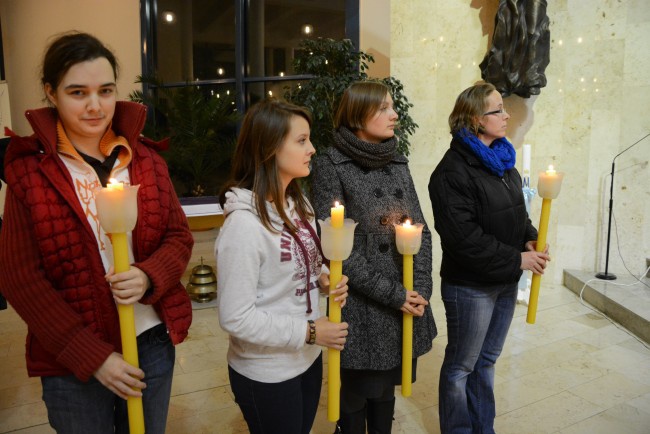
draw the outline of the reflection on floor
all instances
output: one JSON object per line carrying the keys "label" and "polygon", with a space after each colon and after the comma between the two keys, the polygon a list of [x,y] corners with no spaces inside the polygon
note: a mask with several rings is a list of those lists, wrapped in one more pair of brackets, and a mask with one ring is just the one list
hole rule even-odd
{"label": "reflection on floor", "polygon": [[[572,292],[562,286],[543,283],[536,325],[525,323],[525,307],[518,305],[504,352],[497,364],[496,394],[497,408],[496,431],[501,434],[544,433],[583,434],[637,434],[650,432],[650,349],[628,333],[582,304]],[[188,340],[177,348],[177,360],[167,430],[169,434],[198,433],[246,433],[247,429],[230,391],[226,363],[227,337],[219,328],[216,308],[195,309],[193,323]],[[26,328],[13,309],[0,312],[0,432],[52,433],[42,401],[39,379],[27,378],[24,359],[24,342]],[[444,312],[438,292],[434,292],[433,309],[441,334],[434,342],[433,350],[418,361],[418,381],[413,387],[413,396],[407,399],[398,394],[393,434],[439,433],[437,382],[446,341]],[[326,390],[324,386],[320,407],[312,433],[331,434],[334,425],[326,419]],[[207,242],[195,248],[196,264],[200,255],[210,258],[211,244]]]}

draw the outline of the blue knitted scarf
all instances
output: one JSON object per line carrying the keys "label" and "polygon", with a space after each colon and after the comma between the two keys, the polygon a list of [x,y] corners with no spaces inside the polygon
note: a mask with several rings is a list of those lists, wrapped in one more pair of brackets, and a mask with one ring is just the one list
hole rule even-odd
{"label": "blue knitted scarf", "polygon": [[471,133],[466,128],[462,128],[455,136],[467,144],[476,156],[490,172],[502,178],[505,171],[514,167],[516,159],[516,153],[514,147],[505,137],[494,140],[489,147],[479,140],[477,136]]}

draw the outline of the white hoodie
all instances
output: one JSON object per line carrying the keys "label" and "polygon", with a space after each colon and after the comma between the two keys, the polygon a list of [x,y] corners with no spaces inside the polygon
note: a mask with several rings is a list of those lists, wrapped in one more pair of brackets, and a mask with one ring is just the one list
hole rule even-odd
{"label": "white hoodie", "polygon": [[[312,312],[307,314],[306,267],[301,249],[289,232],[284,229],[283,222],[272,205],[267,202],[267,208],[272,225],[282,232],[274,233],[264,228],[255,208],[252,191],[244,189],[234,188],[226,196],[224,211],[226,218],[215,243],[215,255],[217,259],[219,320],[222,328],[230,334],[230,343],[227,357],[229,365],[238,373],[258,382],[274,383],[291,379],[305,372],[321,353],[319,346],[306,344],[307,320],[315,320],[320,317],[318,305],[318,278],[322,269],[322,260],[317,247],[308,230],[301,226],[298,235],[310,257],[310,291]],[[289,199],[289,206],[285,211],[299,226],[299,219],[293,201]]]}

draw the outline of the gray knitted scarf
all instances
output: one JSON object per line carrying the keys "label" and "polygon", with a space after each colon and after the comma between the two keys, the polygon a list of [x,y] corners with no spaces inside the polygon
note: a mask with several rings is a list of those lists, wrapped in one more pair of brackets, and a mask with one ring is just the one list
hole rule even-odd
{"label": "gray knitted scarf", "polygon": [[355,136],[348,128],[341,126],[338,130],[334,131],[334,146],[341,152],[352,159],[362,167],[373,169],[382,167],[389,163],[397,154],[397,138],[394,136],[388,140],[377,144],[364,141]]}

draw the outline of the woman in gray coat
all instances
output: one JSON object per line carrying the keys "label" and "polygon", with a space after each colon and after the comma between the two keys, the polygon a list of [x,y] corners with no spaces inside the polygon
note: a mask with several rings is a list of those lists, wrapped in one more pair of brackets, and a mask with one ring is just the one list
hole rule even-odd
{"label": "woman in gray coat", "polygon": [[[352,254],[343,264],[343,273],[349,277],[347,306],[342,311],[343,320],[349,324],[346,348],[341,354],[341,414],[337,432],[365,434],[367,421],[369,433],[391,433],[396,387],[401,381],[402,312],[414,314],[413,363],[413,380],[417,357],[429,351],[437,332],[431,308],[428,304],[432,291],[431,233],[425,223],[409,170],[407,158],[397,153],[397,140],[393,132],[398,118],[387,86],[377,82],[360,82],[352,84],[345,92],[335,117],[334,143],[313,163],[312,201],[318,218],[326,219],[335,200],[346,206],[346,217],[357,221]],[[414,291],[407,291],[402,284],[402,258],[396,249],[394,224],[402,224],[407,218],[412,222],[425,224],[420,252],[414,258]]]}

